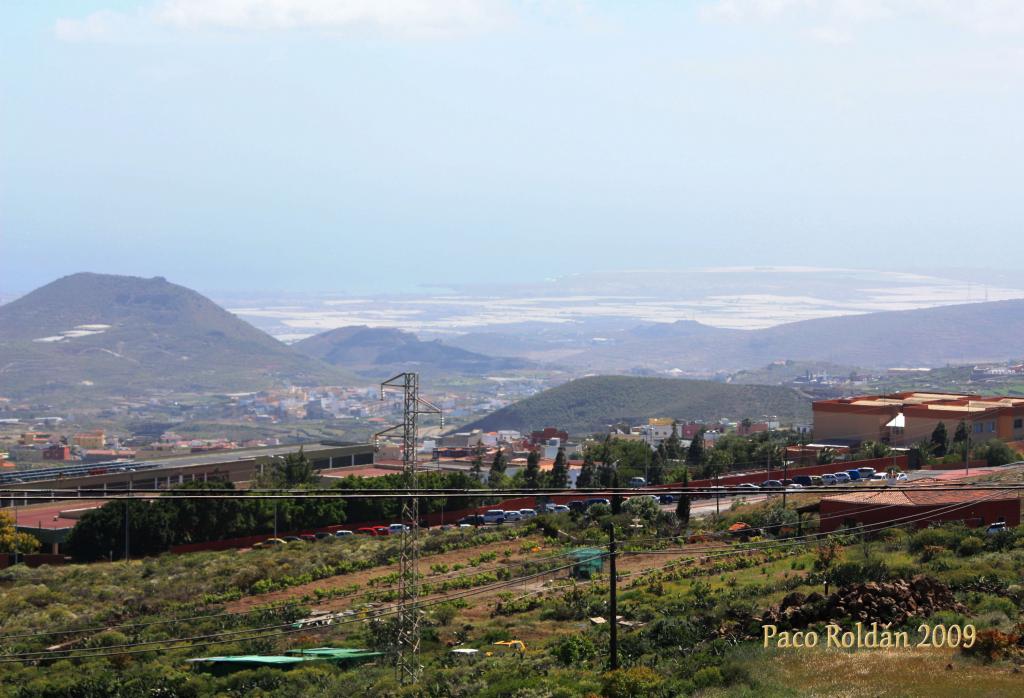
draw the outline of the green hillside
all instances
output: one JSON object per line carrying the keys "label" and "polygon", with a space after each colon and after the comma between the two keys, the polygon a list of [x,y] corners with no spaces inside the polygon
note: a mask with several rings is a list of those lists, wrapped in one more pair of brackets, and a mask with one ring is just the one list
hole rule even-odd
{"label": "green hillside", "polygon": [[792,389],[774,386],[736,385],[705,381],[661,378],[614,376],[595,376],[575,380],[508,406],[464,427],[491,430],[503,428],[525,431],[555,426],[575,434],[591,433],[617,422],[638,423],[650,417],[672,417],[681,420],[712,420],[724,417],[735,419],[749,418],[756,419],[766,414],[777,415],[783,420],[810,418],[810,401]]}
{"label": "green hillside", "polygon": [[385,367],[389,370],[417,370],[428,369],[436,372],[480,375],[492,372],[523,369],[532,366],[531,362],[521,359],[490,356],[447,345],[439,341],[422,341],[412,333],[390,328],[374,328],[363,326],[352,326],[334,329],[306,338],[292,345],[296,350],[314,358],[376,376]]}
{"label": "green hillside", "polygon": [[83,273],[61,278],[0,308],[0,396],[57,398],[109,393],[127,395],[151,392],[201,392],[251,390],[286,384],[340,384],[351,380],[350,374],[299,353],[243,321],[196,292],[160,278],[145,279],[135,277]]}

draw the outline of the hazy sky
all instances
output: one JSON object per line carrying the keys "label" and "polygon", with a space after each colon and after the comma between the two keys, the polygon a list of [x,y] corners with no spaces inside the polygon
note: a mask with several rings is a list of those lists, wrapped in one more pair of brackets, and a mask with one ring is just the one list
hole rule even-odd
{"label": "hazy sky", "polygon": [[1024,265],[1024,3],[1017,0],[718,0],[619,2],[536,0],[3,0],[0,11],[0,294],[25,291],[63,274],[83,270],[163,276],[205,291],[270,288],[366,292],[448,282],[529,281],[568,272],[622,268],[770,264],[911,268]]}

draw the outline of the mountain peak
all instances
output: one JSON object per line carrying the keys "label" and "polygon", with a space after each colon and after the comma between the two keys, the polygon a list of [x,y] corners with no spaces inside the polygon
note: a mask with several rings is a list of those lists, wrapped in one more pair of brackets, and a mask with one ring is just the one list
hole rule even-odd
{"label": "mountain peak", "polygon": [[298,353],[235,316],[201,294],[160,277],[146,278],[84,272],[62,277],[0,308],[0,366],[8,367],[0,376],[0,394],[31,394],[37,387],[49,393],[75,389],[84,384],[96,386],[93,391],[131,394],[155,388],[181,392],[263,388],[282,383],[341,383],[342,372]]}

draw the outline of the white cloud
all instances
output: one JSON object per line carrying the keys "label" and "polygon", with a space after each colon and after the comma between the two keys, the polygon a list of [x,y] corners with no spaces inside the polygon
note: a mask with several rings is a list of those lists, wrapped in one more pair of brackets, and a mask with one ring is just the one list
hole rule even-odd
{"label": "white cloud", "polygon": [[802,26],[805,34],[816,40],[828,43],[846,43],[853,38],[854,33],[872,24],[893,20],[928,20],[937,21],[971,32],[987,35],[1024,35],[1024,0],[710,0],[700,7],[699,15],[702,19],[734,23],[747,22],[776,22],[788,20]]}
{"label": "white cloud", "polygon": [[267,32],[301,30],[337,34],[367,32],[388,35],[427,37],[459,35],[489,29],[508,20],[514,14],[505,0],[159,0],[132,13],[102,10],[80,18],[61,18],[55,24],[55,34],[59,39],[73,41],[108,41],[128,38],[129,34],[159,29],[187,30],[202,29]]}
{"label": "white cloud", "polygon": [[96,12],[79,19],[73,18],[61,18],[56,21],[54,28],[55,37],[63,41],[75,42],[82,41],[110,41],[124,34],[131,29],[132,21],[130,17],[122,13],[103,10]]}

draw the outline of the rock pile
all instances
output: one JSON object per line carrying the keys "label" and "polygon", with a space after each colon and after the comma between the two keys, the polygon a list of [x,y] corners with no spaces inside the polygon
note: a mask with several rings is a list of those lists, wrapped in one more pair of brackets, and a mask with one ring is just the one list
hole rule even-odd
{"label": "rock pile", "polygon": [[826,597],[817,592],[806,595],[794,591],[785,597],[779,606],[769,608],[761,618],[759,623],[776,625],[781,629],[795,629],[818,623],[846,620],[866,622],[890,623],[896,626],[904,624],[911,617],[926,617],[940,610],[966,611],[964,607],[958,603],[947,586],[930,577],[919,575],[908,580],[881,583],[871,582],[846,586]]}

